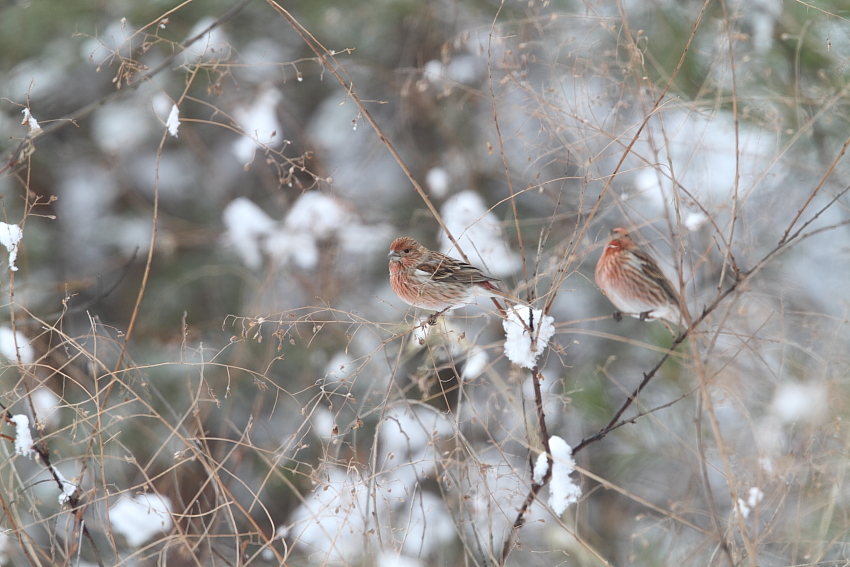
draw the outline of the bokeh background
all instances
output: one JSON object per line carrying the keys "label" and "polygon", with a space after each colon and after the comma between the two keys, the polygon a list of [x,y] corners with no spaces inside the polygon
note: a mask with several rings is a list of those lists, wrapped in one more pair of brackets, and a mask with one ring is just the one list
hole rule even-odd
{"label": "bokeh background", "polygon": [[[635,419],[575,454],[583,497],[560,517],[551,512],[545,486],[505,558],[509,565],[846,565],[850,559],[848,332],[850,245],[847,148],[850,129],[850,13],[845,1],[452,1],[448,0],[298,1],[281,4],[289,19],[266,0],[165,2],[0,1],[0,182],[4,221],[24,228],[15,273],[3,255],[0,394],[8,415],[27,414],[48,458],[14,455],[15,428],[4,424],[0,565],[494,565],[503,561],[503,546],[531,485],[531,464],[543,447],[530,372],[505,360],[501,319],[489,300],[451,313],[427,333],[416,329],[424,315],[397,300],[388,284],[386,253],[394,237],[407,235],[459,258],[445,231],[455,236],[469,260],[554,317],[558,331],[539,361],[547,430],[573,446],[605,425],[674,340],[662,322],[612,319],[613,308],[593,284],[593,270],[611,227],[627,226],[681,291],[694,318],[710,310],[623,416]],[[63,502],[52,467],[79,488],[75,507]],[[38,122],[41,134],[21,122],[26,108]]]}

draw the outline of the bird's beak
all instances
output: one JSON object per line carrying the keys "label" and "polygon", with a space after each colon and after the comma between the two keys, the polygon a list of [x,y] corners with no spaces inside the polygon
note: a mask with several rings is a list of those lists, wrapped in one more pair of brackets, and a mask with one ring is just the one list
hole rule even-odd
{"label": "bird's beak", "polygon": [[400,254],[396,251],[390,251],[387,256],[390,261],[400,261]]}

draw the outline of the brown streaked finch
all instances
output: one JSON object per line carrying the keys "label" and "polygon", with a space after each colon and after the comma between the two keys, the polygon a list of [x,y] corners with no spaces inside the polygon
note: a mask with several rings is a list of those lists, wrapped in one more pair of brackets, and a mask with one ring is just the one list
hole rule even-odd
{"label": "brown streaked finch", "polygon": [[681,303],[678,294],[670,282],[665,276],[655,260],[639,248],[624,228],[614,228],[611,232],[611,239],[606,245],[596,267],[595,276],[596,283],[619,311],[614,313],[614,318],[620,320],[623,314],[629,315],[643,320],[656,318],[663,319],[678,325],[681,319]]}
{"label": "brown streaked finch", "polygon": [[474,302],[476,297],[499,297],[514,303],[521,303],[515,298],[497,287],[498,279],[485,275],[480,269],[436,251],[430,250],[409,237],[401,237],[392,242],[388,256],[391,287],[398,297],[408,305],[439,312],[429,317],[428,323],[434,325],[437,317],[446,311]]}

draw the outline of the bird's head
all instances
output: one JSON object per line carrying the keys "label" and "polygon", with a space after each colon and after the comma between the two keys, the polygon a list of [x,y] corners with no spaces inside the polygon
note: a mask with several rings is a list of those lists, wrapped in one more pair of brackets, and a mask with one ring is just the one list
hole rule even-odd
{"label": "bird's head", "polygon": [[390,251],[388,254],[388,258],[391,263],[396,262],[402,262],[406,259],[413,258],[418,258],[422,252],[422,246],[413,239],[408,237],[401,237],[393,241],[390,247]]}
{"label": "bird's head", "polygon": [[610,237],[611,238],[605,248],[606,250],[616,251],[633,249],[635,245],[626,229],[618,227],[611,230]]}

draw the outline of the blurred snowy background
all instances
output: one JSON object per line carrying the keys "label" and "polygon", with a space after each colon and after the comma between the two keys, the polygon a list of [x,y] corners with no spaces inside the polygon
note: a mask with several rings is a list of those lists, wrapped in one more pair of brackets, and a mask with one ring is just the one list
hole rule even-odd
{"label": "blurred snowy background", "polygon": [[[2,247],[1,394],[9,415],[29,415],[33,438],[49,451],[52,469],[39,458],[16,454],[14,423],[4,424],[0,565],[45,565],[494,565],[532,482],[532,466],[542,449],[530,373],[505,359],[502,321],[489,300],[452,313],[426,334],[413,330],[425,314],[406,307],[389,287],[386,255],[391,240],[404,234],[458,258],[447,229],[471,261],[554,318],[557,331],[539,360],[548,432],[573,446],[604,426],[672,341],[662,323],[611,319],[614,309],[593,284],[593,268],[611,228],[624,225],[655,256],[697,317],[745,271],[760,270],[723,300],[662,368],[624,417],[642,416],[574,454],[582,497],[559,516],[543,488],[506,560],[509,565],[846,565],[850,560],[850,435],[848,429],[850,226],[847,147],[850,130],[850,17],[845,0],[720,2],[672,1],[302,1],[282,5],[326,50],[441,217],[440,223],[354,100],[283,16],[265,2],[0,1],[0,188],[5,222],[24,230],[13,271]],[[776,254],[777,245],[802,228],[796,239]]]}

